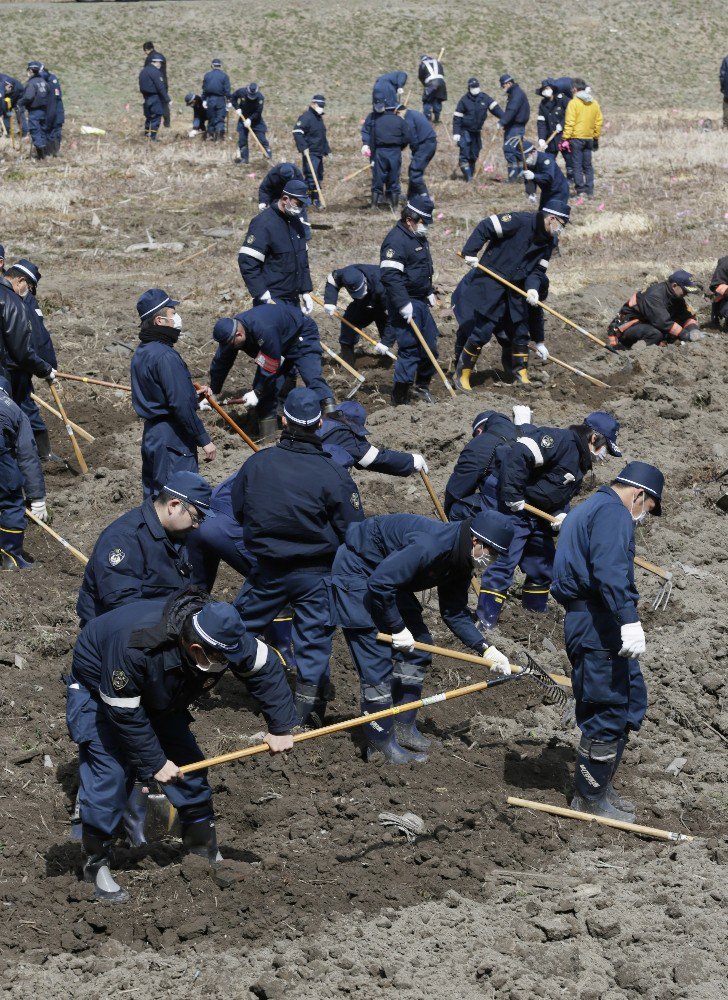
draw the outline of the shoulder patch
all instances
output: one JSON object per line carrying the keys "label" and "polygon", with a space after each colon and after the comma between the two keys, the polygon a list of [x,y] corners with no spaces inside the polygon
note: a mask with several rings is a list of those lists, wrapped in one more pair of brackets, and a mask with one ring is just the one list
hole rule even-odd
{"label": "shoulder patch", "polygon": [[116,548],[109,551],[108,560],[110,566],[115,567],[121,563],[124,559],[126,554],[121,548]]}
{"label": "shoulder patch", "polygon": [[394,251],[391,247],[387,249],[385,253],[385,257],[390,259],[394,257]]}
{"label": "shoulder patch", "polygon": [[119,669],[112,672],[112,685],[115,691],[121,691],[128,683],[129,679],[123,670]]}
{"label": "shoulder patch", "polygon": [[544,435],[541,439],[540,446],[545,449],[550,449],[554,444],[554,438],[550,435]]}
{"label": "shoulder patch", "polygon": [[247,238],[246,240],[246,244],[251,245],[255,242],[255,238],[254,234],[251,233]]}
{"label": "shoulder patch", "polygon": [[503,222],[507,222],[511,221],[512,217],[511,214],[504,214],[499,216],[499,217]]}
{"label": "shoulder patch", "polygon": [[543,161],[545,165],[547,165],[551,162],[548,158]]}
{"label": "shoulder patch", "polygon": [[351,505],[357,510],[360,509],[361,503],[360,498],[358,492],[354,491],[350,498]]}

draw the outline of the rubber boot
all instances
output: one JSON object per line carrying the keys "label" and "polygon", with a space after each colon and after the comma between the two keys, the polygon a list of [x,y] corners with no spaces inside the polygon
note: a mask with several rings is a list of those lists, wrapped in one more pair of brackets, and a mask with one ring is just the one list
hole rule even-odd
{"label": "rubber boot", "polygon": [[326,397],[320,401],[321,411],[324,416],[328,415],[332,413],[336,410],[336,402],[334,398],[330,397]]}
{"label": "rubber boot", "polygon": [[[392,691],[393,705],[398,706],[420,700],[422,696],[423,678],[424,671],[422,667],[402,660],[395,660],[393,664]],[[417,709],[401,713],[394,717],[394,730],[398,743],[406,749],[417,752],[425,752],[432,745],[432,740],[423,735],[419,730],[416,723]]]}
{"label": "rubber boot", "polygon": [[189,853],[206,858],[212,865],[223,860],[218,848],[214,815],[210,815],[192,823],[182,823],[182,841]]}
{"label": "rubber boot", "polygon": [[370,207],[373,208],[378,208],[380,203],[380,198],[381,196],[377,193],[373,192],[371,196]]}
{"label": "rubber boot", "polygon": [[[366,751],[366,757],[367,761],[377,760],[381,755],[387,763],[399,765],[417,762],[424,762],[427,758],[426,754],[420,753],[414,753],[406,749],[399,744],[393,725],[394,717],[388,717],[368,724],[364,727],[367,744]],[[361,704],[362,714],[371,714],[392,707],[391,694],[387,695],[386,683],[367,689],[378,695],[377,699],[371,700],[362,697]]]}
{"label": "rubber boot", "polygon": [[50,443],[49,434],[47,430],[33,432],[39,457],[43,461],[63,462],[64,460],[52,451],[52,447]]}
{"label": "rubber boot", "polygon": [[145,825],[148,801],[148,790],[139,782],[135,782],[130,795],[129,795],[123,817],[124,828],[130,843],[134,847],[140,847],[146,844]]}
{"label": "rubber boot", "polygon": [[278,434],[278,426],[276,416],[269,416],[259,419],[259,431],[263,445],[270,444],[276,441]]}
{"label": "rubber boot", "polygon": [[276,619],[269,625],[264,634],[264,641],[276,651],[282,659],[285,672],[296,674],[297,666],[292,639],[292,632],[293,612],[289,611]]}
{"label": "rubber boot", "polygon": [[23,553],[24,531],[15,529],[7,529],[0,527],[0,571],[12,571],[32,568],[33,564]]}
{"label": "rubber boot", "polygon": [[430,404],[435,404],[429,388],[429,383],[420,382],[414,384],[412,387],[412,394],[421,401]]}
{"label": "rubber boot", "polygon": [[575,774],[575,794],[570,808],[598,816],[628,822],[634,822],[635,815],[634,811],[622,810],[609,801],[607,789],[613,775],[619,747],[618,742],[609,743],[592,740],[582,736],[578,747]]}
{"label": "rubber boot", "polygon": [[501,361],[505,377],[510,379],[513,375],[513,362],[511,348],[510,344],[501,342]]}
{"label": "rubber boot", "polygon": [[341,358],[348,364],[356,370],[356,357],[354,347],[349,344],[340,344],[340,348],[339,353]]}
{"label": "rubber boot", "polygon": [[399,195],[391,193],[388,197],[389,203],[393,209],[397,209],[399,205]]}
{"label": "rubber boot", "polygon": [[505,595],[497,592],[487,592],[481,590],[478,601],[476,611],[478,620],[481,626],[486,630],[490,630],[495,627],[503,610],[505,603]]}
{"label": "rubber boot", "polygon": [[467,393],[472,391],[471,381],[472,373],[481,352],[481,348],[466,344],[460,354],[453,379],[453,383],[457,389]]}
{"label": "rubber boot", "polygon": [[411,383],[394,382],[390,399],[393,406],[405,405],[409,403],[409,396],[411,385]]}
{"label": "rubber boot", "polygon": [[473,177],[473,171],[469,164],[460,164],[460,169],[464,179],[466,182],[470,182]]}
{"label": "rubber boot", "polygon": [[530,384],[530,380],[528,374],[528,353],[513,352],[513,376],[516,382],[520,384]]}
{"label": "rubber boot", "polygon": [[83,877],[84,881],[95,885],[94,897],[97,901],[109,904],[122,904],[128,902],[130,897],[128,892],[118,885],[111,874],[109,853],[112,842],[110,838],[103,837],[94,829],[84,825],[82,834],[83,850],[86,858],[83,869]]}
{"label": "rubber boot", "polygon": [[325,681],[321,684],[306,683],[297,678],[294,702],[300,725],[310,729],[320,729],[324,724],[327,701],[326,695],[328,686]]}
{"label": "rubber boot", "polygon": [[618,769],[627,741],[627,735],[618,741],[617,752],[611,777],[607,786],[607,799],[611,805],[622,811],[635,813],[636,808],[636,804],[632,801],[621,796],[613,786],[614,777]]}
{"label": "rubber boot", "polygon": [[525,587],[522,592],[522,605],[525,610],[540,613],[547,613],[548,593],[548,589],[544,590],[540,588],[536,590],[527,590]]}
{"label": "rubber boot", "polygon": [[71,816],[69,835],[69,839],[79,842],[82,840],[82,824],[80,812],[80,790],[76,795],[73,812]]}

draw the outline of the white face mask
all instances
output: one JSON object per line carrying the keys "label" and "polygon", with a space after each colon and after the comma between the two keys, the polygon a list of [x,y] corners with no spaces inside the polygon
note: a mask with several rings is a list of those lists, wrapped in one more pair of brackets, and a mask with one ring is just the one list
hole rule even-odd
{"label": "white face mask", "polygon": [[172,317],[173,323],[173,327],[175,330],[182,331],[182,318],[176,311]]}
{"label": "white face mask", "polygon": [[474,96],[480,94],[481,90],[479,87],[471,87],[473,88],[469,88],[469,93]]}
{"label": "white face mask", "polygon": [[486,571],[493,561],[489,555],[485,554],[478,557],[474,557],[472,559],[474,570],[481,574]]}
{"label": "white face mask", "polygon": [[324,115],[325,109],[319,105],[315,104],[311,105],[311,106],[315,113],[316,113],[320,116]]}
{"label": "white face mask", "polygon": [[535,150],[534,152],[527,154],[525,158],[528,166],[535,166],[537,159],[537,154]]}
{"label": "white face mask", "polygon": [[284,212],[287,216],[294,217],[300,217],[303,211],[303,206],[297,205],[293,203],[289,202],[284,208]]}
{"label": "white face mask", "polygon": [[551,88],[544,88],[542,91],[542,97],[549,99],[553,96],[553,92]]}
{"label": "white face mask", "polygon": [[640,526],[647,520],[649,513],[645,508],[645,497],[643,493],[642,498],[642,509],[639,514],[635,515],[634,508],[635,499],[633,498],[630,510],[633,522],[635,526]]}
{"label": "white face mask", "polygon": [[228,665],[227,661],[221,663],[210,661],[206,664],[202,664],[198,662],[195,663],[196,668],[203,673],[213,675],[217,675],[222,673],[226,670]]}
{"label": "white face mask", "polygon": [[418,235],[427,235],[428,227],[424,223],[418,222],[416,226],[416,230],[415,230]]}
{"label": "white face mask", "polygon": [[592,457],[595,461],[602,462],[607,458],[608,450],[606,445],[604,445],[595,451],[591,450]]}

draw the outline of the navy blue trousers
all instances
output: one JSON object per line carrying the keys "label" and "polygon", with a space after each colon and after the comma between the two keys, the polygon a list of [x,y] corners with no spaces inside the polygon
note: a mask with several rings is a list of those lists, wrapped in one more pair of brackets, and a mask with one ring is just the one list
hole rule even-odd
{"label": "navy blue trousers", "polygon": [[409,167],[408,190],[407,194],[408,198],[418,194],[427,194],[428,190],[424,178],[424,172],[435,154],[438,141],[434,138],[420,143],[412,153]]}
{"label": "navy blue trousers", "polygon": [[28,129],[33,145],[39,149],[44,149],[48,142],[48,137],[46,127],[46,111],[42,109],[28,110]]}
{"label": "navy blue trousers", "polygon": [[464,175],[468,180],[472,179],[474,170],[482,149],[482,138],[480,132],[471,132],[463,129],[460,136],[459,147],[459,165]]}
{"label": "navy blue trousers", "polygon": [[162,488],[173,473],[181,471],[198,472],[197,450],[195,445],[190,445],[180,439],[173,427],[164,420],[145,422],[142,443],[142,481],[144,497],[155,494]]}
{"label": "navy blue trousers", "polygon": [[[380,339],[390,346],[394,341],[393,336],[389,344],[385,338],[385,331],[387,327],[388,319],[386,309],[382,307],[376,308],[357,300],[353,300],[348,305],[343,315],[348,321],[363,330],[371,324],[375,322]],[[358,334],[343,323],[341,323],[339,341],[340,345],[349,345],[354,346],[359,342],[360,338]]]}
{"label": "navy blue trousers", "polygon": [[9,450],[5,448],[0,436],[0,530],[10,533],[24,532],[26,524],[23,485],[23,478],[16,460]]}
{"label": "navy blue trousers", "polygon": [[[387,331],[388,338],[393,334],[398,346],[398,355],[394,371],[394,382],[410,384],[415,383],[427,385],[435,372],[433,367],[410,325],[397,313],[390,321]],[[434,355],[438,357],[437,343],[439,332],[426,302],[413,298],[413,319]],[[391,343],[391,339],[384,342]]]}
{"label": "navy blue trousers", "polygon": [[224,97],[220,96],[212,96],[206,98],[208,119],[207,132],[213,134],[224,135],[226,122],[226,101]]}
{"label": "navy blue trousers", "polygon": [[145,117],[145,137],[156,142],[165,107],[157,97],[151,97],[144,100],[143,108]]}
{"label": "navy blue trousers", "polygon": [[[247,163],[249,159],[249,145],[248,130],[243,124],[242,120],[238,119],[237,129],[238,137],[238,145],[241,156],[241,162]],[[272,154],[270,148],[267,138],[267,127],[265,121],[261,119],[250,127],[270,158]]]}

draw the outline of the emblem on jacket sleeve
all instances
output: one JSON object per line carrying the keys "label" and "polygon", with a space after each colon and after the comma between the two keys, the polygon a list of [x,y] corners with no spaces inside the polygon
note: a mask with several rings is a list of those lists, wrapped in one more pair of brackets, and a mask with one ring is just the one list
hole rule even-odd
{"label": "emblem on jacket sleeve", "polygon": [[554,438],[550,435],[544,435],[541,440],[540,444],[542,448],[547,449],[551,448],[554,444]]}
{"label": "emblem on jacket sleeve", "polygon": [[112,674],[112,685],[115,691],[121,691],[128,683],[129,679],[123,670],[114,670]]}
{"label": "emblem on jacket sleeve", "polygon": [[251,234],[247,237],[246,242],[248,245],[252,245],[255,241],[255,237],[254,234]]}
{"label": "emblem on jacket sleeve", "polygon": [[393,258],[394,254],[394,250],[392,248],[388,248],[385,253],[385,257],[389,259]]}
{"label": "emblem on jacket sleeve", "polygon": [[358,510],[360,508],[361,504],[360,498],[358,492],[353,492],[351,496],[350,501],[353,507]]}
{"label": "emblem on jacket sleeve", "polygon": [[110,551],[108,557],[108,561],[111,567],[115,567],[121,563],[125,557],[125,552],[119,548],[115,548]]}

